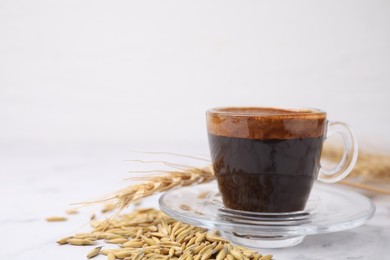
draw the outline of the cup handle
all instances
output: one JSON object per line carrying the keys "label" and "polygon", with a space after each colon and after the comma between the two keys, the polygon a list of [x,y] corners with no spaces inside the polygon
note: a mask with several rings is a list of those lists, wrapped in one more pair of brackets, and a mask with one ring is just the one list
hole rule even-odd
{"label": "cup handle", "polygon": [[343,137],[344,150],[343,155],[338,165],[331,169],[327,169],[321,166],[318,177],[318,180],[327,183],[332,183],[337,182],[341,180],[347,176],[352,170],[356,163],[358,155],[358,145],[355,135],[348,125],[342,122],[328,122],[328,126],[326,138],[334,134],[339,134]]}

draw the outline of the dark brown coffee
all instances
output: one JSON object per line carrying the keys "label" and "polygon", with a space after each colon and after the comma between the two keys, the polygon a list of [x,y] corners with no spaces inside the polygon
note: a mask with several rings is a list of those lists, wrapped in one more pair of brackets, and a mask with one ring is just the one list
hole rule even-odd
{"label": "dark brown coffee", "polygon": [[286,212],[303,210],[305,206],[313,184],[318,174],[320,157],[326,124],[325,113],[308,110],[284,110],[268,108],[226,108],[216,111],[210,110],[207,115],[209,141],[214,171],[217,178],[219,189],[222,195],[224,205],[229,208],[239,210],[262,212]]}
{"label": "dark brown coffee", "polygon": [[209,134],[209,138],[214,169],[218,182],[220,191],[223,195],[224,205],[229,208],[240,210],[263,212],[285,212],[303,210],[320,166],[319,161],[322,145],[322,137],[280,140],[274,139],[266,140],[226,137]]}

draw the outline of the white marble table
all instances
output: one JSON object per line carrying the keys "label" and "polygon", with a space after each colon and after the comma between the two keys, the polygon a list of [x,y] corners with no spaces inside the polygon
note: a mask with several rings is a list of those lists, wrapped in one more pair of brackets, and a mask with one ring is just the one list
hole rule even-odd
{"label": "white marble table", "polygon": [[[44,218],[53,215],[64,215],[64,211],[69,208],[69,203],[85,201],[115,191],[129,183],[121,181],[131,175],[126,171],[144,167],[124,160],[134,158],[134,154],[128,150],[157,150],[152,146],[147,147],[121,144],[116,145],[98,144],[73,145],[57,144],[48,145],[38,144],[3,144],[0,150],[0,167],[1,171],[0,194],[1,198],[0,231],[0,259],[84,259],[89,249],[84,247],[58,246],[55,242],[58,238],[88,229],[88,218],[97,208],[92,207],[82,208],[79,214],[70,216],[68,221],[57,223],[47,223]],[[375,216],[366,224],[357,228],[342,232],[311,236],[306,237],[303,243],[294,247],[282,249],[266,249],[262,253],[273,253],[276,259],[389,259],[390,253],[390,197],[375,197],[377,209]],[[172,146],[163,146],[170,151],[185,152],[185,149]],[[156,196],[144,204],[157,206]],[[188,149],[186,150],[205,152],[201,149]],[[95,259],[104,259],[102,256]]]}

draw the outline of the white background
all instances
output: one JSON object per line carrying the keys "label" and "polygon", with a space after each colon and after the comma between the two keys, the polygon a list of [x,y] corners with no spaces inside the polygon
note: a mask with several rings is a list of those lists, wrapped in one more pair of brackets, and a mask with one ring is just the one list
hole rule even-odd
{"label": "white background", "polygon": [[389,130],[390,68],[390,2],[385,0],[347,1],[151,1],[73,1],[11,1],[1,0],[0,5],[0,142],[11,146],[16,143],[52,144],[92,142],[125,143],[161,143],[168,144],[176,142],[207,146],[204,113],[208,108],[221,105],[286,106],[302,106],[317,107],[327,111],[330,119],[342,120],[351,124],[362,138],[378,140],[379,136],[386,138]]}
{"label": "white background", "polygon": [[[104,1],[0,0],[0,194],[2,209],[0,213],[0,259],[83,259],[89,248],[58,247],[54,241],[61,237],[80,232],[80,227],[86,227],[90,212],[89,207],[65,223],[48,223],[43,219],[52,215],[63,215],[70,203],[86,201],[115,191],[130,183],[120,181],[131,176],[128,170],[143,169],[144,165],[123,161],[138,158],[180,161],[178,157],[138,154],[131,150],[178,152],[195,155],[206,154],[208,149],[205,125],[205,110],[215,106],[301,106],[322,108],[329,113],[329,119],[349,122],[359,135],[359,139],[386,149],[390,147],[390,117],[390,0],[271,1],[223,0],[142,0]],[[309,237],[300,245],[289,249],[265,251],[275,253],[276,259],[360,259],[368,255],[379,260],[389,256],[389,213],[387,200],[380,204],[373,220],[361,227],[349,231]]]}

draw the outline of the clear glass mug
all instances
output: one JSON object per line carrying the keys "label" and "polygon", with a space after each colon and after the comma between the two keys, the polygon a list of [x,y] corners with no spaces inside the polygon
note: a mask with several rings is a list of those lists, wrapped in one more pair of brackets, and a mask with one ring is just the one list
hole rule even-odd
{"label": "clear glass mug", "polygon": [[[358,146],[353,132],[345,123],[328,121],[323,110],[308,108],[280,108],[258,107],[221,107],[207,110],[207,126],[210,148],[214,171],[224,204],[228,208],[239,210],[262,212],[287,212],[303,210],[305,206],[315,180],[330,183],[336,182],[348,175],[356,163],[358,152]],[[343,137],[344,149],[344,154],[338,165],[330,170],[320,166],[321,152],[324,140],[332,134],[339,134]]]}

